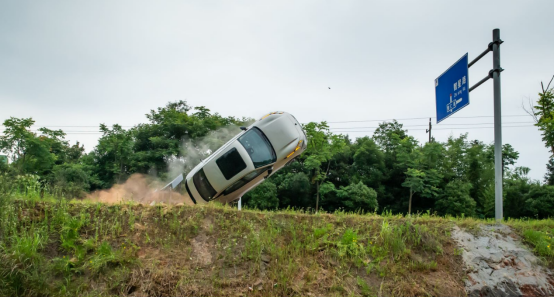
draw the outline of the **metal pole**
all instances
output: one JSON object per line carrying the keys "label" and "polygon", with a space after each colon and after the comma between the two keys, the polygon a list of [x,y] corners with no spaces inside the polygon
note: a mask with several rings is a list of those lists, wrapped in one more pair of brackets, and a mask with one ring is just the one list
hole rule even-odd
{"label": "metal pole", "polygon": [[502,188],[503,184],[502,151],[502,138],[501,115],[501,81],[500,74],[501,70],[500,59],[500,29],[493,29],[493,66],[494,96],[494,126],[495,148],[495,218],[497,222],[501,222],[503,217],[503,197]]}
{"label": "metal pole", "polygon": [[491,45],[490,43],[489,46],[489,47],[476,58],[468,64],[468,68],[469,68],[483,57],[489,52],[492,50]]}
{"label": "metal pole", "polygon": [[488,75],[488,76],[484,78],[477,83],[471,87],[469,88],[469,92],[470,92],[485,82],[491,78],[491,75]]}
{"label": "metal pole", "polygon": [[426,129],[426,132],[429,133],[429,140],[428,142],[430,143],[432,138],[431,133],[432,126],[431,119],[431,118],[429,118],[429,129]]}
{"label": "metal pole", "polygon": [[240,197],[238,203],[238,210],[241,210],[241,203],[242,197]]}

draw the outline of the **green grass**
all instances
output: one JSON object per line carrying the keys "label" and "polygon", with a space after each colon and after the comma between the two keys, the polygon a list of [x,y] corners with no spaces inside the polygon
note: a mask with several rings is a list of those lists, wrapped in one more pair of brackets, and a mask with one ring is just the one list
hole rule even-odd
{"label": "green grass", "polygon": [[550,268],[554,268],[554,219],[535,220],[533,219],[515,219],[506,221],[506,224],[515,229],[533,249],[533,252],[543,260]]}
{"label": "green grass", "polygon": [[[192,295],[196,296],[213,295],[274,296],[311,294],[329,296],[407,296],[464,295],[461,253],[449,236],[454,224],[477,231],[479,224],[494,222],[465,218],[441,217],[427,213],[408,217],[386,213],[380,215],[341,212],[312,214],[299,210],[289,209],[278,211],[237,210],[228,206],[213,204],[201,207],[161,206],[150,207],[129,203],[110,205],[31,194],[29,200],[20,192],[0,196],[0,271],[0,296],[127,296],[133,292],[156,296]],[[549,261],[553,260],[550,246],[554,224],[553,220],[508,220],[508,224],[518,231],[540,256]]]}

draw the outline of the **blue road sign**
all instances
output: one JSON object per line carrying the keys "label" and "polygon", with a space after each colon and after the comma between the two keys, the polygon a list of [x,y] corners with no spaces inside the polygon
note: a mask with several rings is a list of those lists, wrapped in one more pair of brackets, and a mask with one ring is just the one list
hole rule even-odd
{"label": "blue road sign", "polygon": [[455,63],[435,80],[436,102],[437,124],[469,104],[469,92],[468,69],[468,55],[467,53]]}

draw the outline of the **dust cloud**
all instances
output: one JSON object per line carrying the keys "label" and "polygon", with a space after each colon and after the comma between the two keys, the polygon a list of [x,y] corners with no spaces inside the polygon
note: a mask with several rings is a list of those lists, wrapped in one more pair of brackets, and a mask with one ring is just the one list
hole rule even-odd
{"label": "dust cloud", "polygon": [[131,201],[142,204],[151,205],[160,203],[178,205],[176,204],[195,205],[187,194],[183,194],[174,190],[156,191],[170,182],[180,174],[184,177],[198,164],[235,136],[241,132],[240,128],[235,125],[230,125],[214,131],[209,132],[206,136],[194,139],[186,139],[182,142],[180,155],[166,158],[167,170],[167,180],[163,181],[147,175],[139,174],[132,174],[124,184],[118,184],[107,190],[97,191],[88,195],[87,199],[98,202],[111,204]]}
{"label": "dust cloud", "polygon": [[194,204],[188,195],[184,195],[175,191],[158,191],[157,189],[164,187],[162,183],[142,174],[132,174],[125,183],[115,185],[111,188],[107,190],[96,191],[88,195],[87,198],[92,201],[110,204],[115,204],[125,202],[135,202],[140,204],[151,205],[162,203],[175,205],[179,204],[190,205],[194,205]]}
{"label": "dust cloud", "polygon": [[194,139],[185,139],[182,143],[179,156],[172,156],[166,159],[166,163],[168,164],[168,176],[172,179],[179,175],[181,172],[185,176],[198,164],[235,136],[241,132],[240,128],[235,125],[231,125],[209,132],[206,136]]}

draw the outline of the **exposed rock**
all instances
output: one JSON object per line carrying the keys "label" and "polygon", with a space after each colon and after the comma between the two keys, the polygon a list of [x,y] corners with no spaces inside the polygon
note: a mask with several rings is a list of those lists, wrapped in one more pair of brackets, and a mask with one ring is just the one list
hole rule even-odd
{"label": "exposed rock", "polygon": [[452,236],[463,250],[462,256],[469,276],[465,287],[470,297],[504,297],[527,296],[554,296],[554,288],[549,282],[549,278],[552,278],[552,272],[546,268],[538,265],[538,258],[531,253],[517,238],[509,227],[502,225],[482,226],[482,233],[477,237],[454,226]]}

